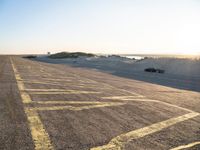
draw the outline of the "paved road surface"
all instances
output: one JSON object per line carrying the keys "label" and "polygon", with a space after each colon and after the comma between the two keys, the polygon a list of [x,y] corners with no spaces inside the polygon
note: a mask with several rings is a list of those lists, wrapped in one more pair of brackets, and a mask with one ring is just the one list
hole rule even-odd
{"label": "paved road surface", "polygon": [[91,70],[60,65],[49,64],[27,60],[16,56],[0,56],[0,118],[1,122],[0,127],[0,149],[42,149],[46,150],[50,149],[83,150],[91,149],[94,150],[117,150],[121,149],[130,150],[166,150],[171,149],[175,150],[184,149],[200,149],[200,93],[166,87],[129,79],[117,77],[112,75]]}

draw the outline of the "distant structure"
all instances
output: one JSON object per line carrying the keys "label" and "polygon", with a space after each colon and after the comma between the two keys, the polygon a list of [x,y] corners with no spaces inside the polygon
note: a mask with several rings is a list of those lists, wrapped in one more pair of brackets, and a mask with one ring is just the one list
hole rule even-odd
{"label": "distant structure", "polygon": [[47,52],[47,55],[50,55],[51,53],[52,52]]}

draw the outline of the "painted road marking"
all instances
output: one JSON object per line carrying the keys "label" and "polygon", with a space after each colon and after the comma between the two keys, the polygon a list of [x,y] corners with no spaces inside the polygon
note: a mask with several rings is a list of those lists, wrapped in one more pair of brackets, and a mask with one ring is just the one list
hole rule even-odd
{"label": "painted road marking", "polygon": [[67,93],[71,94],[75,94],[73,93],[77,94],[81,94],[83,93],[88,94],[92,93],[90,94],[96,93],[100,93],[102,92],[88,91],[84,91],[74,90],[60,89],[25,89],[25,91],[27,91],[31,93],[32,94],[45,94],[50,93],[54,94],[58,93],[59,94],[64,94],[62,93],[66,94],[64,93],[69,94]]}
{"label": "painted road marking", "polygon": [[[139,97],[144,97],[144,96],[134,92],[129,91],[115,87],[110,85],[111,84],[104,83],[100,83],[94,80],[88,79],[90,78],[82,77],[79,75],[73,73],[69,73],[72,75],[72,79],[74,77],[76,77],[78,80],[83,81],[83,80],[80,79],[84,79],[84,82],[86,81],[86,83],[88,83],[99,84],[97,86],[101,85],[110,89],[114,89],[113,90],[115,89],[123,91],[130,94],[137,95]],[[66,77],[59,77],[59,79],[66,79]],[[40,84],[42,84],[41,81]]]}
{"label": "painted road marking", "polygon": [[52,81],[64,81],[62,82],[69,81],[73,81],[69,79],[67,79],[63,80],[65,79],[58,79],[60,78],[54,79],[50,78],[46,78],[43,80]]}
{"label": "painted road marking", "polygon": [[143,102],[159,102],[159,101],[151,99],[143,99],[139,98],[138,100],[138,97],[137,97],[130,99],[131,98],[127,99],[129,98],[125,99],[111,99],[113,100],[122,101],[128,103],[126,102],[131,102],[132,100],[132,102],[136,101]]}
{"label": "painted road marking", "polygon": [[[117,88],[105,83],[102,84],[103,85],[107,85],[105,86],[109,87],[114,90],[115,89],[123,91],[127,93],[133,94],[136,95],[144,97],[142,95],[132,92],[124,90],[124,89]],[[150,100],[153,102],[157,102],[165,104],[169,106],[172,106],[178,108],[182,108],[180,109],[186,110],[192,112],[189,114],[196,113],[192,111],[188,109],[187,109],[171,104],[155,100]],[[66,109],[77,110],[75,111],[86,109],[91,109],[87,107],[91,107],[89,106],[76,107],[68,106],[62,106],[64,107],[68,108]],[[102,105],[93,105],[96,107],[103,107],[101,106],[105,107],[106,106],[102,106],[105,104],[100,104]],[[33,109],[29,109],[29,111],[34,112],[38,113],[36,112],[38,111],[34,111],[35,109],[34,107]],[[94,81],[93,83],[96,83],[101,84],[101,83],[95,81],[93,80],[87,80],[90,81]],[[125,99],[121,99],[124,100],[131,100],[131,98],[123,98]],[[127,104],[125,103],[119,103],[121,105]],[[122,134],[125,135],[129,135],[128,133],[126,134]],[[42,107],[45,108],[50,108],[48,107]],[[113,106],[113,104],[108,104],[111,105]],[[146,128],[148,127],[144,127],[144,129]],[[56,105],[54,108],[57,107]],[[172,125],[174,124],[172,123],[171,123]],[[152,133],[154,133],[153,130]],[[118,103],[114,103],[117,104],[118,104]],[[105,105],[107,106],[106,103]],[[52,110],[54,110],[53,108]],[[180,117],[182,117],[181,115]],[[151,126],[153,126],[152,124]],[[162,130],[161,128],[160,130]],[[156,130],[155,132],[157,132]],[[77,75],[76,76],[77,78]]]}
{"label": "painted road marking", "polygon": [[37,84],[41,84],[54,85],[62,85],[59,83],[54,83],[50,82],[38,81],[23,81],[24,83]]}
{"label": "painted road marking", "polygon": [[78,111],[90,109],[95,108],[107,107],[116,106],[124,105],[127,103],[102,103],[104,104],[100,104],[88,106],[82,106],[78,107],[68,106],[59,106],[43,107],[39,107],[29,108],[32,110],[42,111],[53,110],[65,110]]}
{"label": "painted road marking", "polygon": [[53,78],[53,75],[50,79],[49,77],[47,78],[48,77],[43,77],[43,79],[47,80],[45,79],[49,80],[47,79],[52,80],[56,79],[61,80],[68,80],[72,79],[76,80],[76,78],[74,77],[69,76],[63,77]]}
{"label": "painted road marking", "polygon": [[[26,80],[28,81],[23,81],[24,83],[33,84],[38,84],[51,85],[64,86],[69,86],[67,85],[71,84],[71,86],[76,86],[76,87],[80,85],[80,86],[85,85],[87,84],[81,84],[77,85],[79,84],[74,85],[71,83],[67,84],[63,84],[62,82],[62,84],[58,82],[52,82],[38,81],[32,81]],[[89,84],[89,86],[90,86],[90,85]]]}
{"label": "painted road marking", "polygon": [[[52,83],[52,82],[50,82],[50,81],[54,81],[58,83],[60,82],[69,82],[73,80],[67,79],[66,80],[61,80],[61,79],[42,78],[43,81],[47,82],[47,83]],[[26,82],[27,81],[29,82],[30,80],[29,79],[24,79],[23,81]],[[40,82],[39,80],[32,80],[32,82]],[[49,81],[49,82],[48,81]],[[53,83],[54,83],[54,82]]]}
{"label": "painted road marking", "polygon": [[199,115],[199,113],[193,112],[181,116],[172,118],[164,121],[153,124],[149,126],[147,126],[143,128],[139,129],[123,134],[120,135],[114,138],[106,145],[101,146],[90,149],[93,150],[103,150],[116,149],[120,150],[121,149],[125,146],[125,144],[131,141],[132,140],[140,138],[145,136],[162,130],[166,128],[176,124],[184,121],[195,117]]}
{"label": "painted road marking", "polygon": [[24,103],[30,103],[32,101],[29,95],[25,92],[24,91],[25,87],[23,82],[20,80],[22,80],[20,75],[14,65],[12,61],[11,62],[12,66],[15,76],[18,88],[22,99],[23,104]]}
{"label": "painted road marking", "polygon": [[182,150],[188,148],[190,148],[197,145],[200,145],[200,141],[196,141],[198,142],[194,142],[186,145],[179,146],[175,148],[170,149],[172,150]]}
{"label": "painted road marking", "polygon": [[50,141],[50,139],[48,133],[47,133],[41,120],[37,111],[29,109],[30,108],[25,107],[25,112],[27,116],[29,122],[29,126],[31,131],[31,133],[35,147],[35,150],[52,150],[54,149]]}
{"label": "painted road marking", "polygon": [[[97,86],[101,86],[101,85],[109,88],[114,90],[114,89],[123,91],[127,93],[132,94],[139,96],[144,97],[144,96],[134,92],[125,90],[123,89],[118,88],[106,83],[98,82],[94,80],[84,77],[81,76],[73,73],[67,72],[73,76],[71,77],[76,77],[78,79],[84,79],[84,80],[89,82],[87,83],[91,82],[89,83],[97,84]],[[62,78],[61,76],[60,78]]]}
{"label": "painted road marking", "polygon": [[[113,96],[111,97],[102,97],[105,99],[121,100],[124,101],[141,101],[154,102],[166,105],[172,107],[180,109],[186,111],[191,112],[195,112],[191,110],[186,108],[181,107],[176,105],[161,101],[152,99],[144,99],[146,98],[140,99],[134,98],[135,97],[133,96]],[[132,98],[130,97],[134,97]]]}
{"label": "painted road marking", "polygon": [[109,103],[107,102],[92,101],[34,101],[31,103],[44,104],[100,104]]}
{"label": "painted road marking", "polygon": [[[132,96],[133,95],[129,96],[114,96],[104,97],[101,98],[105,99],[111,99],[114,100],[112,99],[117,100],[131,100],[137,97],[138,97],[138,95]],[[142,97],[144,97],[143,95]],[[139,97],[140,97],[140,96],[139,95]]]}
{"label": "painted road marking", "polygon": [[55,91],[66,91],[68,89],[25,89],[25,91],[32,92],[42,92]]}
{"label": "painted road marking", "polygon": [[98,94],[102,92],[88,91],[77,91],[73,90],[75,91],[70,90],[72,91],[68,90],[70,91],[66,90],[65,92],[52,92],[54,91],[48,92],[32,92],[29,94],[38,95],[50,95],[65,94]]}
{"label": "painted road marking", "polygon": [[[24,105],[23,105],[26,116],[27,116],[28,122],[32,137],[35,147],[36,150],[52,150],[54,149],[50,141],[50,139],[48,133],[46,132],[42,122],[37,111],[33,110],[31,110]],[[32,101],[28,93],[24,92],[24,91],[22,92],[24,86],[19,73],[14,65],[13,61],[11,60],[12,67],[15,75],[16,80],[21,96],[21,97],[23,104],[29,103]],[[24,95],[26,96],[23,96]]]}

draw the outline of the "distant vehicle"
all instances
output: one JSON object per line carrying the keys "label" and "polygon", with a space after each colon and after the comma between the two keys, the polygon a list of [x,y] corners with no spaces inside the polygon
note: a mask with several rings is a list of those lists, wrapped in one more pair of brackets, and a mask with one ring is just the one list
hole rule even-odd
{"label": "distant vehicle", "polygon": [[154,68],[147,68],[143,71],[150,72],[155,72],[158,71]]}
{"label": "distant vehicle", "polygon": [[145,72],[149,72],[158,73],[162,73],[162,75],[165,71],[166,70],[152,68],[148,68],[144,69]]}

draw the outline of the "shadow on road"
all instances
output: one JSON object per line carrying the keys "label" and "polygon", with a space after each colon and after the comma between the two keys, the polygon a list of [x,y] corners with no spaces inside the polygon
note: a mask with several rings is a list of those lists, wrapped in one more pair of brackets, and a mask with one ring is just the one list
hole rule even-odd
{"label": "shadow on road", "polygon": [[75,62],[76,63],[70,62],[64,62],[55,60],[51,61],[43,59],[38,59],[38,61],[46,62],[47,63],[60,64],[64,64],[69,65],[73,67],[78,67],[90,69],[94,69],[98,71],[105,72],[113,75],[130,79],[138,80],[155,84],[171,87],[179,89],[188,90],[193,91],[200,92],[200,79],[199,77],[185,76],[180,75],[176,75],[165,73],[163,74],[155,73],[140,71],[132,70],[128,70],[127,67],[119,70],[117,64],[113,69],[113,66],[111,67],[103,65],[90,64],[87,64]]}

